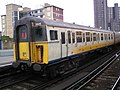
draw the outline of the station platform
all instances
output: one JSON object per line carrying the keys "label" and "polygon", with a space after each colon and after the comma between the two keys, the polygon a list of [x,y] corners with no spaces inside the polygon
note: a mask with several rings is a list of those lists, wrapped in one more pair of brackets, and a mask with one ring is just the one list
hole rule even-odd
{"label": "station platform", "polygon": [[0,50],[0,67],[9,66],[7,65],[12,65],[13,60],[14,62],[13,50],[11,49],[9,50]]}

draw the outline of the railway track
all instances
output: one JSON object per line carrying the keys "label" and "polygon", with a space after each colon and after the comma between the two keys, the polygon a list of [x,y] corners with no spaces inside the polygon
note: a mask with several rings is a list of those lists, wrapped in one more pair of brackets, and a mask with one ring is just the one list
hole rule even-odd
{"label": "railway track", "polygon": [[[114,71],[114,70],[116,71],[115,69],[113,70],[114,67],[110,68],[110,69],[108,68],[112,63],[113,65],[114,66],[114,63],[119,62],[118,58],[119,59],[118,55],[119,57],[120,53],[120,50],[119,52],[104,63],[93,71],[83,78],[76,82],[74,82],[76,83],[72,85],[65,89],[68,90],[72,90],[70,89],[74,90],[78,89],[76,90],[87,90],[85,89],[90,90],[108,90],[112,87],[109,87],[113,84],[109,85],[111,84],[106,84],[107,82],[111,83],[109,82],[114,82],[114,78],[116,81],[116,79],[115,75],[114,77],[110,75],[110,73],[113,74],[117,75],[116,74],[115,72],[114,73],[111,71]],[[117,68],[119,67],[117,64],[116,68]],[[97,77],[97,79],[93,79],[96,77]],[[98,84],[97,83],[98,80],[99,83]],[[96,76],[101,75],[98,77]],[[118,71],[120,68],[118,69],[117,70]],[[108,79],[108,81],[105,80]],[[99,81],[102,80],[101,82]],[[94,84],[97,84],[97,85],[96,85]],[[98,86],[99,84],[99,88]],[[120,63],[119,64],[120,66]],[[87,84],[89,85],[86,85]],[[103,87],[100,87],[101,86]]]}
{"label": "railway track", "polygon": [[83,90],[87,89],[88,90],[104,90],[102,89],[107,90],[111,90],[113,88],[114,84],[119,76],[120,74],[120,55],[119,57],[120,54],[117,54],[116,56],[117,58],[112,61],[115,63],[111,63],[112,65],[106,69],[103,70],[105,71],[103,71],[90,80],[88,81],[90,82],[85,85],[83,86],[85,87],[81,87],[82,89]]}
{"label": "railway track", "polygon": [[[3,79],[4,83],[2,82],[1,83],[2,79],[0,79],[0,87],[1,85],[0,90],[45,90],[43,89],[48,90],[60,90],[64,89],[65,90],[70,90],[68,89],[70,85],[71,87],[73,83],[74,80],[74,83],[79,80],[81,79],[82,81],[83,77],[84,77],[94,70],[94,69],[104,62],[105,62],[105,60],[101,60],[95,59],[97,60],[94,60],[90,63],[80,67],[78,70],[74,70],[70,72],[72,73],[66,74],[64,75],[51,80],[49,78],[48,80],[43,77],[40,77],[39,74],[27,73],[26,74],[24,73],[19,74],[15,76],[14,74],[13,77],[10,78],[9,76],[8,80],[7,79]],[[114,54],[112,54],[106,57],[106,56],[105,54],[102,58],[101,56],[101,59],[106,58],[106,59],[111,57]],[[5,81],[10,81],[8,82],[10,83],[5,83]],[[91,59],[93,59],[93,56],[91,56]],[[115,55],[115,52],[114,53]],[[88,78],[87,79],[88,81]]]}
{"label": "railway track", "polygon": [[[63,77],[60,77],[50,81],[48,80],[46,80],[45,82],[44,77],[40,77],[39,74],[35,74],[31,73],[27,74],[20,73],[22,74],[16,74],[12,76],[8,76],[7,78],[0,79],[0,89],[5,90],[14,90],[12,89],[16,90],[20,90],[18,89],[23,90],[23,89],[30,90],[38,90],[38,89],[42,90],[47,87],[51,86],[58,82],[63,80],[73,74],[69,72],[69,75],[67,72],[64,76],[63,74]],[[90,58],[93,59],[93,55],[95,54],[91,55],[93,54],[89,55],[88,57],[92,57]],[[81,69],[87,67],[88,65],[81,67]],[[70,71],[75,73],[75,71],[77,72],[76,70],[74,71],[75,70]],[[97,62],[95,61],[93,62],[91,63],[93,63]],[[96,55],[95,57],[97,57]]]}
{"label": "railway track", "polygon": [[[108,65],[109,67],[111,63],[112,64],[114,61],[115,60],[117,59],[120,51],[119,52],[118,51],[116,56],[116,53],[117,52],[115,52],[110,55],[105,55],[102,57],[101,58],[97,63],[90,66],[89,67],[82,70],[76,74],[70,77],[69,75],[68,79],[63,80],[60,84],[56,85],[58,84],[54,84],[57,86],[55,86],[44,90],[82,90],[80,89],[84,90],[88,90],[89,89],[85,87],[84,89],[83,86],[84,86],[88,83],[85,82],[91,82],[89,81],[93,79],[92,78],[96,76],[96,75],[100,73],[99,71],[103,72],[102,71],[102,69],[105,70],[102,68],[106,67],[106,69]],[[103,88],[101,89],[102,88],[98,89],[98,90],[102,90],[107,90]],[[92,89],[89,90],[97,90],[92,88]],[[110,60],[112,60],[112,61],[110,64]],[[104,64],[102,63],[105,62]],[[95,86],[90,86],[93,87]],[[109,61],[106,61],[107,60]],[[103,62],[100,62],[101,61]]]}

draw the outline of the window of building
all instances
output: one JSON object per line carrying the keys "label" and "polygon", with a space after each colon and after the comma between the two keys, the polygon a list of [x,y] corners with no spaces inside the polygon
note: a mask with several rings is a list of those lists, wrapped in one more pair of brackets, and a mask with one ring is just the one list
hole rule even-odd
{"label": "window of building", "polygon": [[35,11],[36,14],[38,11]]}
{"label": "window of building", "polygon": [[5,25],[2,25],[2,28],[5,28]]}
{"label": "window of building", "polygon": [[2,23],[5,23],[5,20],[2,20]]}
{"label": "window of building", "polygon": [[47,12],[47,16],[50,16],[50,12]]}
{"label": "window of building", "polygon": [[40,13],[40,10],[37,10],[37,13]]}
{"label": "window of building", "polygon": [[56,12],[58,9],[59,8],[56,8]]}
{"label": "window of building", "polygon": [[2,16],[2,20],[3,19],[6,17]]}
{"label": "window of building", "polygon": [[56,30],[50,30],[50,39],[53,40],[58,40],[58,35]]}
{"label": "window of building", "polygon": [[13,16],[18,16],[18,11],[14,11],[13,14]]}
{"label": "window of building", "polygon": [[50,11],[50,7],[47,7],[47,11]]}

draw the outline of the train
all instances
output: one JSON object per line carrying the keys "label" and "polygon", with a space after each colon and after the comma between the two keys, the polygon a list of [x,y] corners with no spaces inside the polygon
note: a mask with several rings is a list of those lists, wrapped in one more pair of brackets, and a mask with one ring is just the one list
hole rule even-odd
{"label": "train", "polygon": [[14,32],[14,46],[13,44],[14,50],[14,58],[13,67],[15,68],[19,68],[25,71],[28,67],[29,68],[35,71],[40,72],[44,74],[50,74],[51,76],[55,76],[56,74],[63,73],[71,69],[71,68],[75,68],[80,65],[79,64],[80,60],[76,59],[73,59],[73,57],[78,57],[82,54],[93,51],[97,50],[101,50],[104,48],[112,46],[119,43],[120,41],[120,33],[112,31],[95,28],[92,27],[75,24],[65,22],[41,18],[33,17],[23,17],[15,23]]}

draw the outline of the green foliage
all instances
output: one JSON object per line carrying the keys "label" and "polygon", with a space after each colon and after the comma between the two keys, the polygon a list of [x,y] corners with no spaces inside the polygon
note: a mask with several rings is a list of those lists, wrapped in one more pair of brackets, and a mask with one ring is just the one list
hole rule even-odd
{"label": "green foliage", "polygon": [[2,36],[2,41],[7,41],[5,40],[9,41],[12,39],[8,36]]}

